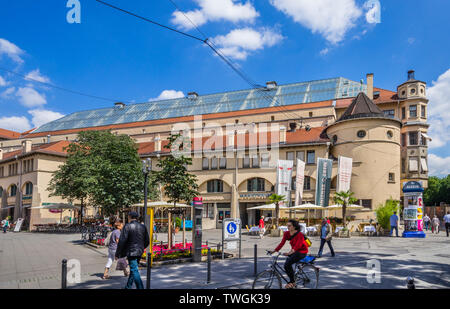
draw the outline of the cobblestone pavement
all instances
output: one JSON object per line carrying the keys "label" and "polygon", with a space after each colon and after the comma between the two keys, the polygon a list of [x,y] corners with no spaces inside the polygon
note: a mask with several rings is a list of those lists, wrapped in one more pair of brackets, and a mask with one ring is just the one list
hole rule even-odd
{"label": "cobblestone pavement", "polygon": [[[317,260],[316,264],[320,269],[319,288],[405,288],[405,278],[410,275],[415,276],[417,288],[450,288],[450,239],[442,233],[435,235],[428,233],[426,239],[410,239],[382,237],[353,237],[349,239],[332,239],[337,257],[331,258],[326,246],[322,258]],[[101,276],[106,262],[106,249],[97,249],[81,244],[79,235],[34,234],[21,232],[0,234],[0,288],[61,288],[61,259],[78,259],[81,264],[81,284],[69,284],[69,288],[123,288],[127,280],[121,272],[113,271],[111,280],[102,280]],[[250,288],[253,277],[254,266],[253,261],[254,244],[258,244],[258,271],[265,269],[269,260],[264,254],[266,249],[272,249],[280,242],[279,238],[266,237],[262,239],[256,236],[242,235],[242,259],[213,260],[211,282],[206,284],[206,263],[188,263],[175,265],[159,266],[152,269],[151,284],[153,288],[186,288],[190,289],[213,288]],[[381,283],[368,283],[367,278],[368,270],[366,261],[375,259],[380,262]],[[222,234],[219,230],[205,231],[204,238],[212,246],[219,242]],[[316,255],[320,241],[318,237],[311,237],[313,244],[309,251]],[[166,235],[158,233],[158,240],[164,240]],[[146,269],[141,269],[143,281],[146,275]],[[181,233],[176,235],[176,241],[181,242]],[[236,257],[238,250],[230,250]],[[191,233],[187,233],[186,237],[189,241]]]}

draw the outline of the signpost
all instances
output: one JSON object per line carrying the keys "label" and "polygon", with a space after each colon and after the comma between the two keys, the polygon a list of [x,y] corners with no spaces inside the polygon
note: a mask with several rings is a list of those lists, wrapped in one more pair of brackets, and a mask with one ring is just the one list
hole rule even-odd
{"label": "signpost", "polygon": [[224,255],[225,243],[227,243],[227,249],[237,249],[237,241],[239,244],[239,259],[241,256],[241,220],[237,218],[227,218],[223,220],[222,231],[222,259],[224,259]]}
{"label": "signpost", "polygon": [[14,229],[14,232],[20,232],[21,226],[22,224],[24,219],[22,218],[18,218],[17,222]]}

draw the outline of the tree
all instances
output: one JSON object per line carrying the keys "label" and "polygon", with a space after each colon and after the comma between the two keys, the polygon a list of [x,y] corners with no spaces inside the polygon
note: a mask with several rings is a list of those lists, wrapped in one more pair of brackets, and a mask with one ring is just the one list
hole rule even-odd
{"label": "tree", "polygon": [[336,192],[334,198],[334,202],[339,205],[343,205],[342,206],[343,226],[346,227],[346,216],[347,206],[349,205],[357,202],[357,199],[353,197],[354,193],[349,190],[348,191],[344,191]]}
{"label": "tree", "polygon": [[275,215],[276,220],[275,221],[275,225],[277,229],[279,225],[279,209],[280,211],[279,205],[280,203],[285,202],[285,197],[281,195],[275,194],[273,194],[269,196],[269,202],[275,204],[276,208]]}
{"label": "tree", "polygon": [[392,198],[388,200],[387,200],[385,204],[384,205],[380,205],[376,210],[376,214],[378,223],[379,223],[384,230],[389,230],[390,228],[390,218],[394,212],[398,210],[399,205],[399,201],[393,200]]}
{"label": "tree", "polygon": [[424,192],[424,201],[425,205],[429,206],[440,205],[441,202],[449,204],[450,202],[450,174],[446,177],[440,178],[435,176],[429,177],[428,182],[428,186]]}

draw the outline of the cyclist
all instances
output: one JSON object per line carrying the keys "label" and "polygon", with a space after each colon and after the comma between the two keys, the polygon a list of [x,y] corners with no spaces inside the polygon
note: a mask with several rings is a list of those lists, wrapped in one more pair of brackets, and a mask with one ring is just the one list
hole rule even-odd
{"label": "cyclist", "polygon": [[298,263],[301,259],[305,258],[308,252],[308,246],[305,241],[304,235],[300,231],[300,226],[297,220],[292,219],[287,222],[288,231],[284,232],[282,241],[280,243],[272,253],[277,252],[283,247],[287,240],[290,240],[291,250],[287,253],[282,254],[287,257],[284,268],[289,278],[289,283],[285,287],[288,289],[295,288],[296,285],[295,282],[293,264]]}

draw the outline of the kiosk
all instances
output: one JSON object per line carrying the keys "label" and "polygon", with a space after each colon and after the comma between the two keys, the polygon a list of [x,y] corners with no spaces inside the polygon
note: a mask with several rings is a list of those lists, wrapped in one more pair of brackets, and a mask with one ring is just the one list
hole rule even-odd
{"label": "kiosk", "polygon": [[202,255],[202,216],[203,206],[202,197],[194,197],[193,202],[193,206],[192,219],[193,223],[192,234],[193,232],[192,241],[192,254],[194,262],[200,262]]}
{"label": "kiosk", "polygon": [[406,238],[425,238],[426,236],[423,230],[423,192],[424,190],[420,182],[414,181],[411,181],[404,183],[403,187],[404,199],[404,207],[403,216],[405,229],[402,236]]}

